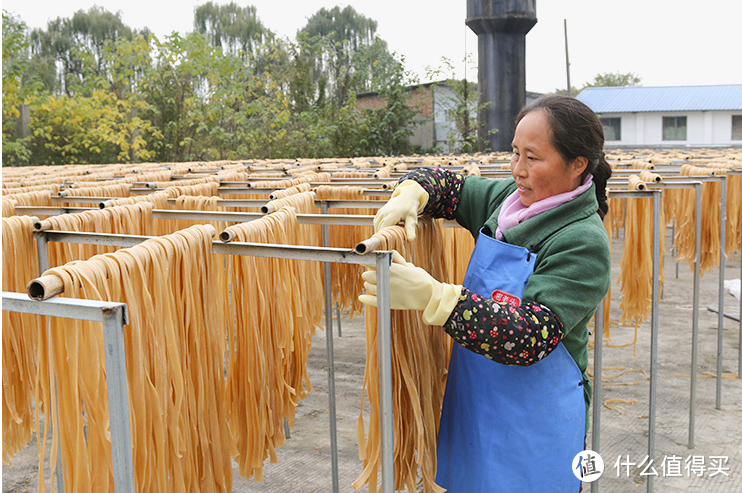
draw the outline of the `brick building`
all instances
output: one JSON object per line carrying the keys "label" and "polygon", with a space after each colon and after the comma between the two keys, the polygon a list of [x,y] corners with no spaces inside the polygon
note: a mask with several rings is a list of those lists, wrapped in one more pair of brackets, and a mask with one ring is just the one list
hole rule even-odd
{"label": "brick building", "polygon": [[[434,151],[445,153],[453,152],[457,146],[454,131],[454,124],[450,119],[449,115],[457,100],[455,93],[446,80],[408,86],[408,90],[412,92],[407,103],[418,111],[416,119],[417,124],[413,130],[413,134],[410,138],[410,143],[425,152]],[[368,109],[377,109],[383,107],[385,101],[377,92],[365,92],[357,95],[357,107]],[[527,92],[527,102],[531,101],[541,94],[531,92]],[[472,123],[476,117],[476,108],[472,104],[471,113]]]}

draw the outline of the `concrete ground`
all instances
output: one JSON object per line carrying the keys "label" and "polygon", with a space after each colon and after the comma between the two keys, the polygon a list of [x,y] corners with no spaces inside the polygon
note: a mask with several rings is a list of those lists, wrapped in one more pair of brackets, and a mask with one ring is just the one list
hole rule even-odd
{"label": "concrete ground", "polygon": [[[659,318],[657,399],[654,463],[644,461],[648,452],[649,374],[650,327],[648,321],[639,327],[634,345],[634,328],[619,325],[620,288],[614,284],[612,291],[610,340],[603,347],[603,387],[599,451],[606,465],[603,474],[596,484],[599,492],[614,493],[648,491],[647,478],[653,473],[653,492],[742,492],[742,380],[737,379],[740,329],[738,321],[724,319],[722,381],[720,409],[716,406],[716,380],[718,315],[706,309],[718,304],[718,270],[707,272],[701,280],[698,375],[695,420],[695,448],[688,448],[692,309],[692,269],[681,263],[676,272],[674,260],[669,256],[664,259],[665,280]],[[325,332],[317,331],[309,361],[309,370],[314,389],[298,407],[296,423],[290,438],[278,452],[278,463],[265,465],[263,482],[248,481],[234,474],[233,492],[327,492],[332,490],[326,367],[327,363]],[[335,358],[340,492],[354,491],[350,485],[360,474],[363,464],[358,460],[356,421],[360,411],[361,389],[365,359],[364,323],[361,316],[352,320],[342,319],[342,337],[334,337]],[[3,467],[3,492],[36,491],[37,467],[35,443],[16,456],[14,468]],[[740,279],[740,258],[727,262],[725,279]],[[739,300],[725,293],[725,312],[739,316]],[[613,280],[618,278],[621,250],[614,239]],[[582,491],[590,491],[590,485],[585,485]]]}

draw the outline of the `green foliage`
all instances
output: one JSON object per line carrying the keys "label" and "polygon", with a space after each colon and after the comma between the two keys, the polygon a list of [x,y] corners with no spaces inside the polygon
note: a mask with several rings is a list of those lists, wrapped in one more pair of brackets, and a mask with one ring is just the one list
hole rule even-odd
{"label": "green foliage", "polygon": [[[30,76],[44,83],[45,89],[52,93],[72,95],[77,93],[90,94],[100,83],[99,79],[112,71],[112,67],[118,60],[110,55],[111,51],[110,45],[122,40],[131,40],[137,33],[123,23],[119,13],[113,14],[95,5],[87,11],[79,10],[70,18],[58,18],[49,22],[46,30],[34,29],[29,36],[31,47],[37,62],[33,66],[33,71]],[[149,35],[145,30],[142,35]]]}
{"label": "green foliage", "polygon": [[224,53],[239,57],[246,60],[257,55],[259,48],[273,35],[257,17],[257,9],[253,6],[241,7],[233,2],[222,5],[208,2],[195,8],[194,17],[194,27],[197,32],[206,36],[212,46],[220,47]]}
{"label": "green foliage", "polygon": [[632,72],[625,73],[615,72],[604,73],[598,74],[594,77],[593,81],[586,84],[583,88],[590,87],[629,86],[633,86],[641,84],[641,77]]}
{"label": "green foliage", "polygon": [[31,156],[25,140],[18,139],[16,135],[16,126],[20,113],[18,107],[22,103],[26,92],[22,85],[22,78],[28,66],[27,53],[27,45],[24,34],[27,25],[21,20],[3,10],[2,19],[3,43],[2,66],[2,152],[4,164],[18,165],[24,162]]}
{"label": "green foliage", "polygon": [[326,93],[338,109],[343,106],[353,94],[373,89],[374,77],[372,59],[385,66],[394,60],[388,51],[386,43],[375,36],[377,22],[357,13],[352,7],[348,6],[341,10],[338,6],[331,9],[322,8],[309,19],[306,26],[300,30],[297,37],[304,54],[308,59],[304,62],[312,65],[311,76],[316,90],[315,95],[318,100],[324,100]]}
{"label": "green foliage", "polygon": [[[590,87],[603,87],[626,86],[633,86],[640,85],[642,80],[641,77],[633,72],[624,73],[618,72],[608,72],[595,75],[592,81],[585,84],[580,88],[572,87],[571,95],[577,95],[584,89]],[[566,94],[569,92],[565,89],[558,89],[554,91],[559,94]]]}
{"label": "green foliage", "polygon": [[[441,57],[442,66],[435,69],[428,69],[428,76],[435,79],[440,79],[446,72],[452,75],[445,79],[444,84],[450,91],[449,96],[443,96],[443,91],[439,92],[441,100],[439,103],[444,107],[447,119],[452,124],[446,136],[448,152],[459,153],[470,153],[478,150],[478,113],[490,103],[479,105],[479,95],[476,84],[465,79],[459,80],[453,76],[455,67],[452,61],[445,57]],[[471,64],[471,60],[466,61]]]}
{"label": "green foliage", "polygon": [[360,155],[384,155],[405,154],[409,153],[411,148],[409,138],[413,133],[414,119],[417,113],[408,103],[410,92],[403,86],[404,74],[403,66],[400,62],[394,71],[389,73],[379,93],[386,104],[381,108],[366,110],[361,139]]}
{"label": "green foliage", "polygon": [[149,161],[154,157],[152,152],[145,148],[149,135],[157,136],[159,132],[151,123],[136,116],[142,105],[119,99],[111,93],[98,89],[89,96],[78,96],[54,95],[38,97],[31,101],[31,112],[35,117],[31,147],[33,157],[31,165],[46,165],[76,163],[84,164],[99,163],[124,163],[136,160]]}
{"label": "green foliage", "polygon": [[[408,104],[404,66],[388,49],[386,43],[375,35],[377,24],[349,7],[319,10],[298,33],[296,41],[279,39],[259,21],[255,7],[207,2],[194,11],[194,33],[172,33],[160,40],[145,30],[138,32],[123,24],[120,13],[113,14],[99,7],[50,21],[45,29],[28,30],[21,20],[3,14],[3,155],[6,164],[53,164],[207,160],[351,156],[407,153],[415,112]],[[21,140],[14,135],[19,103],[31,105],[31,136]],[[375,110],[360,110],[356,105],[356,94],[376,90],[386,101],[385,107]]]}

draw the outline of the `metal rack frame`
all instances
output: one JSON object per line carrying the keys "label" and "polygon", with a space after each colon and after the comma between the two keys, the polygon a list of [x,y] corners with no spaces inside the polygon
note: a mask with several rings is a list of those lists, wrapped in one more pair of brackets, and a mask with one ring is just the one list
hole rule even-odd
{"label": "metal rack frame", "polygon": [[[717,351],[717,376],[721,376],[724,308],[723,295],[725,256],[724,252],[726,217],[726,177],[722,176],[707,177],[678,177],[678,182],[666,176],[669,180],[663,183],[648,183],[649,190],[642,192],[631,192],[623,190],[610,190],[611,196],[617,198],[628,198],[632,197],[653,198],[653,234],[655,239],[653,249],[653,264],[657,272],[653,272],[652,338],[650,352],[650,413],[648,446],[651,459],[654,451],[654,429],[656,409],[657,333],[658,323],[655,295],[659,290],[658,282],[659,276],[659,242],[657,238],[659,231],[659,199],[661,191],[656,189],[694,187],[696,199],[696,257],[694,263],[693,302],[693,329],[691,375],[691,397],[689,427],[689,448],[694,448],[695,399],[698,334],[700,239],[702,192],[702,182],[719,180],[722,184],[722,197],[720,202],[721,216],[721,237],[722,251],[720,260],[719,315],[719,323]],[[300,215],[300,222],[307,224],[323,224],[323,236],[325,245],[330,241],[325,232],[328,224],[369,225],[371,216],[328,215],[328,209],[332,207],[355,208],[377,208],[385,202],[378,201],[317,200],[324,214],[316,215]],[[194,212],[198,219],[213,221],[243,221],[263,217],[262,213],[207,212],[158,210],[154,212],[156,218],[196,219]],[[602,371],[602,326],[596,319],[595,374],[595,402],[599,402],[602,389],[601,383]],[[341,260],[323,260],[319,258],[310,258],[314,254],[300,248],[290,253],[298,259],[323,261],[325,268],[325,292],[330,293],[327,284],[329,277],[329,262],[337,262]],[[600,426],[600,405],[595,405],[593,411],[593,449],[597,452],[600,444],[599,430]],[[325,312],[328,335],[328,355],[332,354],[332,338],[331,293],[329,304],[326,295]],[[331,440],[333,444],[333,484],[335,487],[337,470],[336,429],[331,425]],[[334,365],[330,363],[328,371],[329,389],[334,397]],[[244,206],[266,201],[250,201],[230,200],[229,206]],[[717,409],[721,409],[721,378],[717,378]],[[384,463],[384,442],[382,442],[382,485],[384,478],[384,472],[389,469]],[[90,233],[92,243],[104,244],[101,237],[94,237],[95,233]],[[257,253],[259,248],[244,255],[271,256]],[[222,244],[215,242],[215,253],[233,253],[217,251]],[[742,346],[741,344],[739,366],[742,373]],[[652,477],[647,482],[648,491],[652,491]],[[372,265],[368,263],[342,261],[346,263],[357,263],[361,265]],[[334,417],[334,407],[331,405],[331,422]],[[740,327],[740,338],[742,341],[742,321]],[[123,242],[126,235],[118,235]],[[285,248],[285,246],[272,245],[271,247]],[[130,246],[136,243],[128,243],[120,246]],[[602,314],[602,305],[596,314]],[[592,485],[597,492],[597,482]],[[240,244],[232,243],[231,249]],[[50,241],[65,241],[57,238]],[[387,446],[392,447],[394,443],[390,442]],[[70,200],[70,196],[60,200]],[[382,354],[380,340],[380,360]],[[391,478],[393,485],[393,468]],[[258,192],[254,188],[250,192]],[[391,415],[389,428],[391,430]],[[384,367],[380,363],[380,370]],[[116,235],[103,235],[111,237]],[[383,252],[377,252],[377,256]],[[59,232],[48,232],[54,234]]]}
{"label": "metal rack frame", "polygon": [[[124,325],[128,324],[128,312],[126,303],[83,300],[85,299],[56,298],[41,302],[32,300],[25,294],[3,291],[2,296],[2,310],[56,317],[101,322],[103,327],[104,347],[109,414],[116,415],[116,419],[110,419],[111,442],[114,485],[117,492],[135,492],[134,483],[127,386],[124,335]],[[57,468],[58,490],[64,491],[61,468]]]}
{"label": "metal rack frame", "polygon": [[[213,252],[219,254],[280,258],[324,262],[326,336],[328,353],[328,385],[332,455],[332,479],[334,492],[339,492],[337,438],[335,408],[333,340],[330,280],[330,263],[344,263],[376,267],[377,272],[377,319],[380,386],[381,472],[382,488],[393,491],[394,477],[392,362],[391,321],[389,285],[389,268],[392,262],[392,253],[388,251],[375,251],[366,255],[357,254],[352,249],[237,242],[226,243],[213,241]],[[133,246],[152,237],[144,236],[53,231],[35,232],[40,265],[42,272],[48,268],[47,242],[75,243],[127,247]],[[112,368],[110,374],[119,387],[122,381],[125,393],[126,379],[125,363],[123,367]],[[43,302],[26,300],[33,304],[47,304],[50,300]],[[123,344],[117,352],[123,357]],[[124,408],[128,410],[128,400],[124,400]],[[128,461],[131,462],[131,451],[129,446]],[[127,475],[126,471],[119,470],[119,475]],[[322,228],[329,232],[326,222]],[[188,213],[193,218],[194,210]],[[114,466],[121,468],[115,460]],[[197,213],[203,219],[203,213]],[[123,487],[122,491],[131,491]]]}

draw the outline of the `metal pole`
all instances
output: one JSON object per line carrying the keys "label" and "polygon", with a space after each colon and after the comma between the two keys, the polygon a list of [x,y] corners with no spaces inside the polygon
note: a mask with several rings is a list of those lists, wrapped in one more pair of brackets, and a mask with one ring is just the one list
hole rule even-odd
{"label": "metal pole", "polygon": [[[650,364],[650,392],[649,409],[648,456],[651,464],[654,458],[655,440],[656,412],[657,388],[658,327],[659,307],[660,250],[661,196],[661,191],[654,190],[652,199],[653,203],[653,246],[652,251],[653,265],[652,288],[651,335]],[[648,475],[647,480],[647,492],[653,492],[653,475]]]}
{"label": "metal pole", "polygon": [[[36,243],[39,271],[40,277],[49,267],[48,244],[47,235],[43,232],[38,233],[34,232]],[[60,462],[60,467],[57,467],[56,460],[54,465],[58,492],[64,493],[64,465],[61,461],[62,454],[61,447],[61,439],[57,443],[57,457]],[[58,419],[59,414],[58,409],[58,400],[55,400],[57,422],[55,423],[52,415],[49,413],[49,421],[48,425],[50,434],[53,436],[53,430],[55,426],[60,430]],[[57,392],[56,381],[51,364],[49,366],[49,384],[56,396]],[[46,322],[46,333],[47,341],[51,341],[50,321],[47,317]],[[53,361],[53,357],[51,348],[51,344],[47,344],[47,359],[49,362]],[[52,465],[50,462],[50,470]]]}
{"label": "metal pole", "polygon": [[[599,453],[600,443],[600,421],[602,402],[602,348],[603,326],[604,313],[603,312],[603,302],[601,301],[597,308],[594,319],[595,320],[594,341],[594,368],[593,401],[592,443],[592,450]],[[595,481],[591,483],[591,493],[598,493],[599,487],[599,481]]]}
{"label": "metal pole", "polygon": [[566,65],[567,87],[567,91],[568,95],[572,96],[572,89],[570,77],[570,67],[568,47],[567,23],[568,21],[564,18],[564,28],[565,50]]}
{"label": "metal pole", "polygon": [[[323,261],[324,305],[326,327],[325,331],[328,365],[328,397],[330,428],[331,456],[332,479],[333,493],[339,493],[339,475],[337,435],[335,381],[334,348],[332,317],[332,297],[331,264]],[[324,247],[328,247],[330,242],[329,237],[329,226],[326,224],[322,224],[322,238]],[[321,210],[323,214],[327,214],[328,207],[326,202],[321,202]]]}
{"label": "metal pole", "polygon": [[695,246],[693,284],[692,335],[692,346],[690,380],[690,399],[689,432],[688,448],[694,449],[695,421],[695,409],[698,359],[698,336],[700,293],[700,262],[701,240],[702,183],[695,183]]}
{"label": "metal pole", "polygon": [[[114,485],[117,493],[134,493],[134,486],[131,443],[129,421],[127,386],[123,334],[123,325],[127,323],[126,305],[122,303],[65,298],[56,298],[41,302],[29,299],[25,294],[8,292],[2,292],[2,309],[51,317],[58,317],[102,322],[104,333],[104,349],[107,379],[107,388],[109,407],[109,417],[111,432],[111,444]],[[58,474],[57,479],[61,491],[65,490]]]}
{"label": "metal pole", "polygon": [[393,427],[392,352],[390,298],[390,267],[392,259],[392,252],[378,252],[376,257],[377,279],[377,329],[380,385],[379,389],[380,395],[381,421],[380,425],[381,435],[382,491],[389,492],[394,492],[394,450]]}
{"label": "metal pole", "polygon": [[108,397],[114,483],[116,492],[135,492],[130,429],[124,336],[123,331],[124,319],[123,306],[109,309],[103,309],[103,328]]}
{"label": "metal pole", "polygon": [[338,337],[342,337],[341,317],[340,312],[339,304],[337,301],[335,304],[336,313],[336,317],[338,328]]}
{"label": "metal pole", "polygon": [[722,368],[723,358],[722,354],[723,348],[724,308],[724,294],[725,264],[726,254],[725,250],[726,236],[726,221],[727,181],[725,176],[720,176],[721,193],[720,208],[720,254],[719,277],[718,325],[717,342],[717,368],[716,391],[716,409],[721,410],[721,399],[722,377],[723,370]]}

